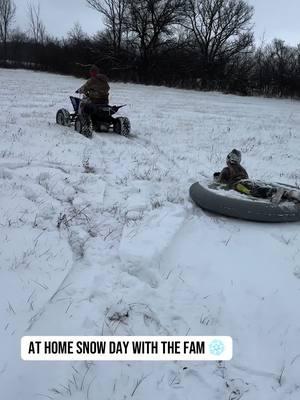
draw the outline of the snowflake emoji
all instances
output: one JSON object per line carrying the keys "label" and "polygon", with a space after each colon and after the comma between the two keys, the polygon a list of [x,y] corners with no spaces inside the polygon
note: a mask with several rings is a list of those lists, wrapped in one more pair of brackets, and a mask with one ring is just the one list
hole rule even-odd
{"label": "snowflake emoji", "polygon": [[223,341],[214,339],[209,345],[209,350],[211,355],[215,356],[219,356],[224,352],[225,348]]}

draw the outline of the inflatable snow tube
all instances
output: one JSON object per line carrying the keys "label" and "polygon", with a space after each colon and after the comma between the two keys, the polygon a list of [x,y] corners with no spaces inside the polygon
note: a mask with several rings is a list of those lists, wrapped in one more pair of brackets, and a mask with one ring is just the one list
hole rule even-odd
{"label": "inflatable snow tube", "polygon": [[241,194],[233,190],[227,191],[221,189],[211,188],[206,185],[195,182],[190,188],[190,197],[196,204],[198,206],[208,211],[219,214],[240,219],[259,222],[270,222],[274,223],[283,222],[293,222],[300,221],[300,204],[286,201],[278,204],[271,203],[270,200],[264,199],[259,199]]}

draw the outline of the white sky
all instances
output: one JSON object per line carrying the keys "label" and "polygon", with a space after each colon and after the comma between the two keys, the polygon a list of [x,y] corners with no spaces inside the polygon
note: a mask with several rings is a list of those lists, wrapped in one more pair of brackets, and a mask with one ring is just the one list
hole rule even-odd
{"label": "white sky", "polygon": [[[300,25],[299,21],[300,11],[300,0],[248,0],[255,8],[255,16],[254,18],[256,39],[259,43],[263,38],[267,43],[276,37],[284,40],[288,43],[294,45],[300,42]],[[88,7],[85,0],[40,0],[41,10],[41,15],[48,31],[51,35],[59,37],[64,36],[72,27],[76,21],[80,22],[85,32],[92,34],[103,27],[100,14]],[[27,8],[28,0],[14,0],[17,7],[17,24],[20,28],[25,30],[27,27]]]}

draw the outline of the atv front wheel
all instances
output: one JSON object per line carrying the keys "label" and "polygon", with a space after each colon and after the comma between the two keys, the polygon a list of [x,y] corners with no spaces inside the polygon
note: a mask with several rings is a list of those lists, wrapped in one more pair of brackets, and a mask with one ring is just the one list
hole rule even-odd
{"label": "atv front wheel", "polygon": [[113,129],[115,133],[125,136],[127,136],[130,134],[131,128],[130,120],[126,117],[119,117],[114,120],[114,122]]}
{"label": "atv front wheel", "polygon": [[75,131],[89,138],[93,137],[92,136],[92,132],[91,123],[85,121],[85,119],[80,116],[78,116],[75,121]]}
{"label": "atv front wheel", "polygon": [[65,109],[61,109],[57,111],[56,118],[56,123],[60,125],[66,126],[70,126],[71,122],[71,120],[70,113]]}

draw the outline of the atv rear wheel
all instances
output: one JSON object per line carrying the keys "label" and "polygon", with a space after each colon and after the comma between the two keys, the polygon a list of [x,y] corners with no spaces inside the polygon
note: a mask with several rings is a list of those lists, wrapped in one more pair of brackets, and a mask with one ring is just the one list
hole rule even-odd
{"label": "atv rear wheel", "polygon": [[75,131],[89,138],[93,137],[92,136],[92,130],[91,123],[85,120],[82,116],[78,116],[75,121]]}
{"label": "atv rear wheel", "polygon": [[70,113],[65,109],[61,109],[57,111],[56,118],[56,123],[60,125],[66,126],[70,126],[71,122],[71,120]]}
{"label": "atv rear wheel", "polygon": [[126,117],[119,117],[114,120],[114,122],[113,129],[115,133],[125,136],[127,136],[130,134],[131,128],[130,120]]}

